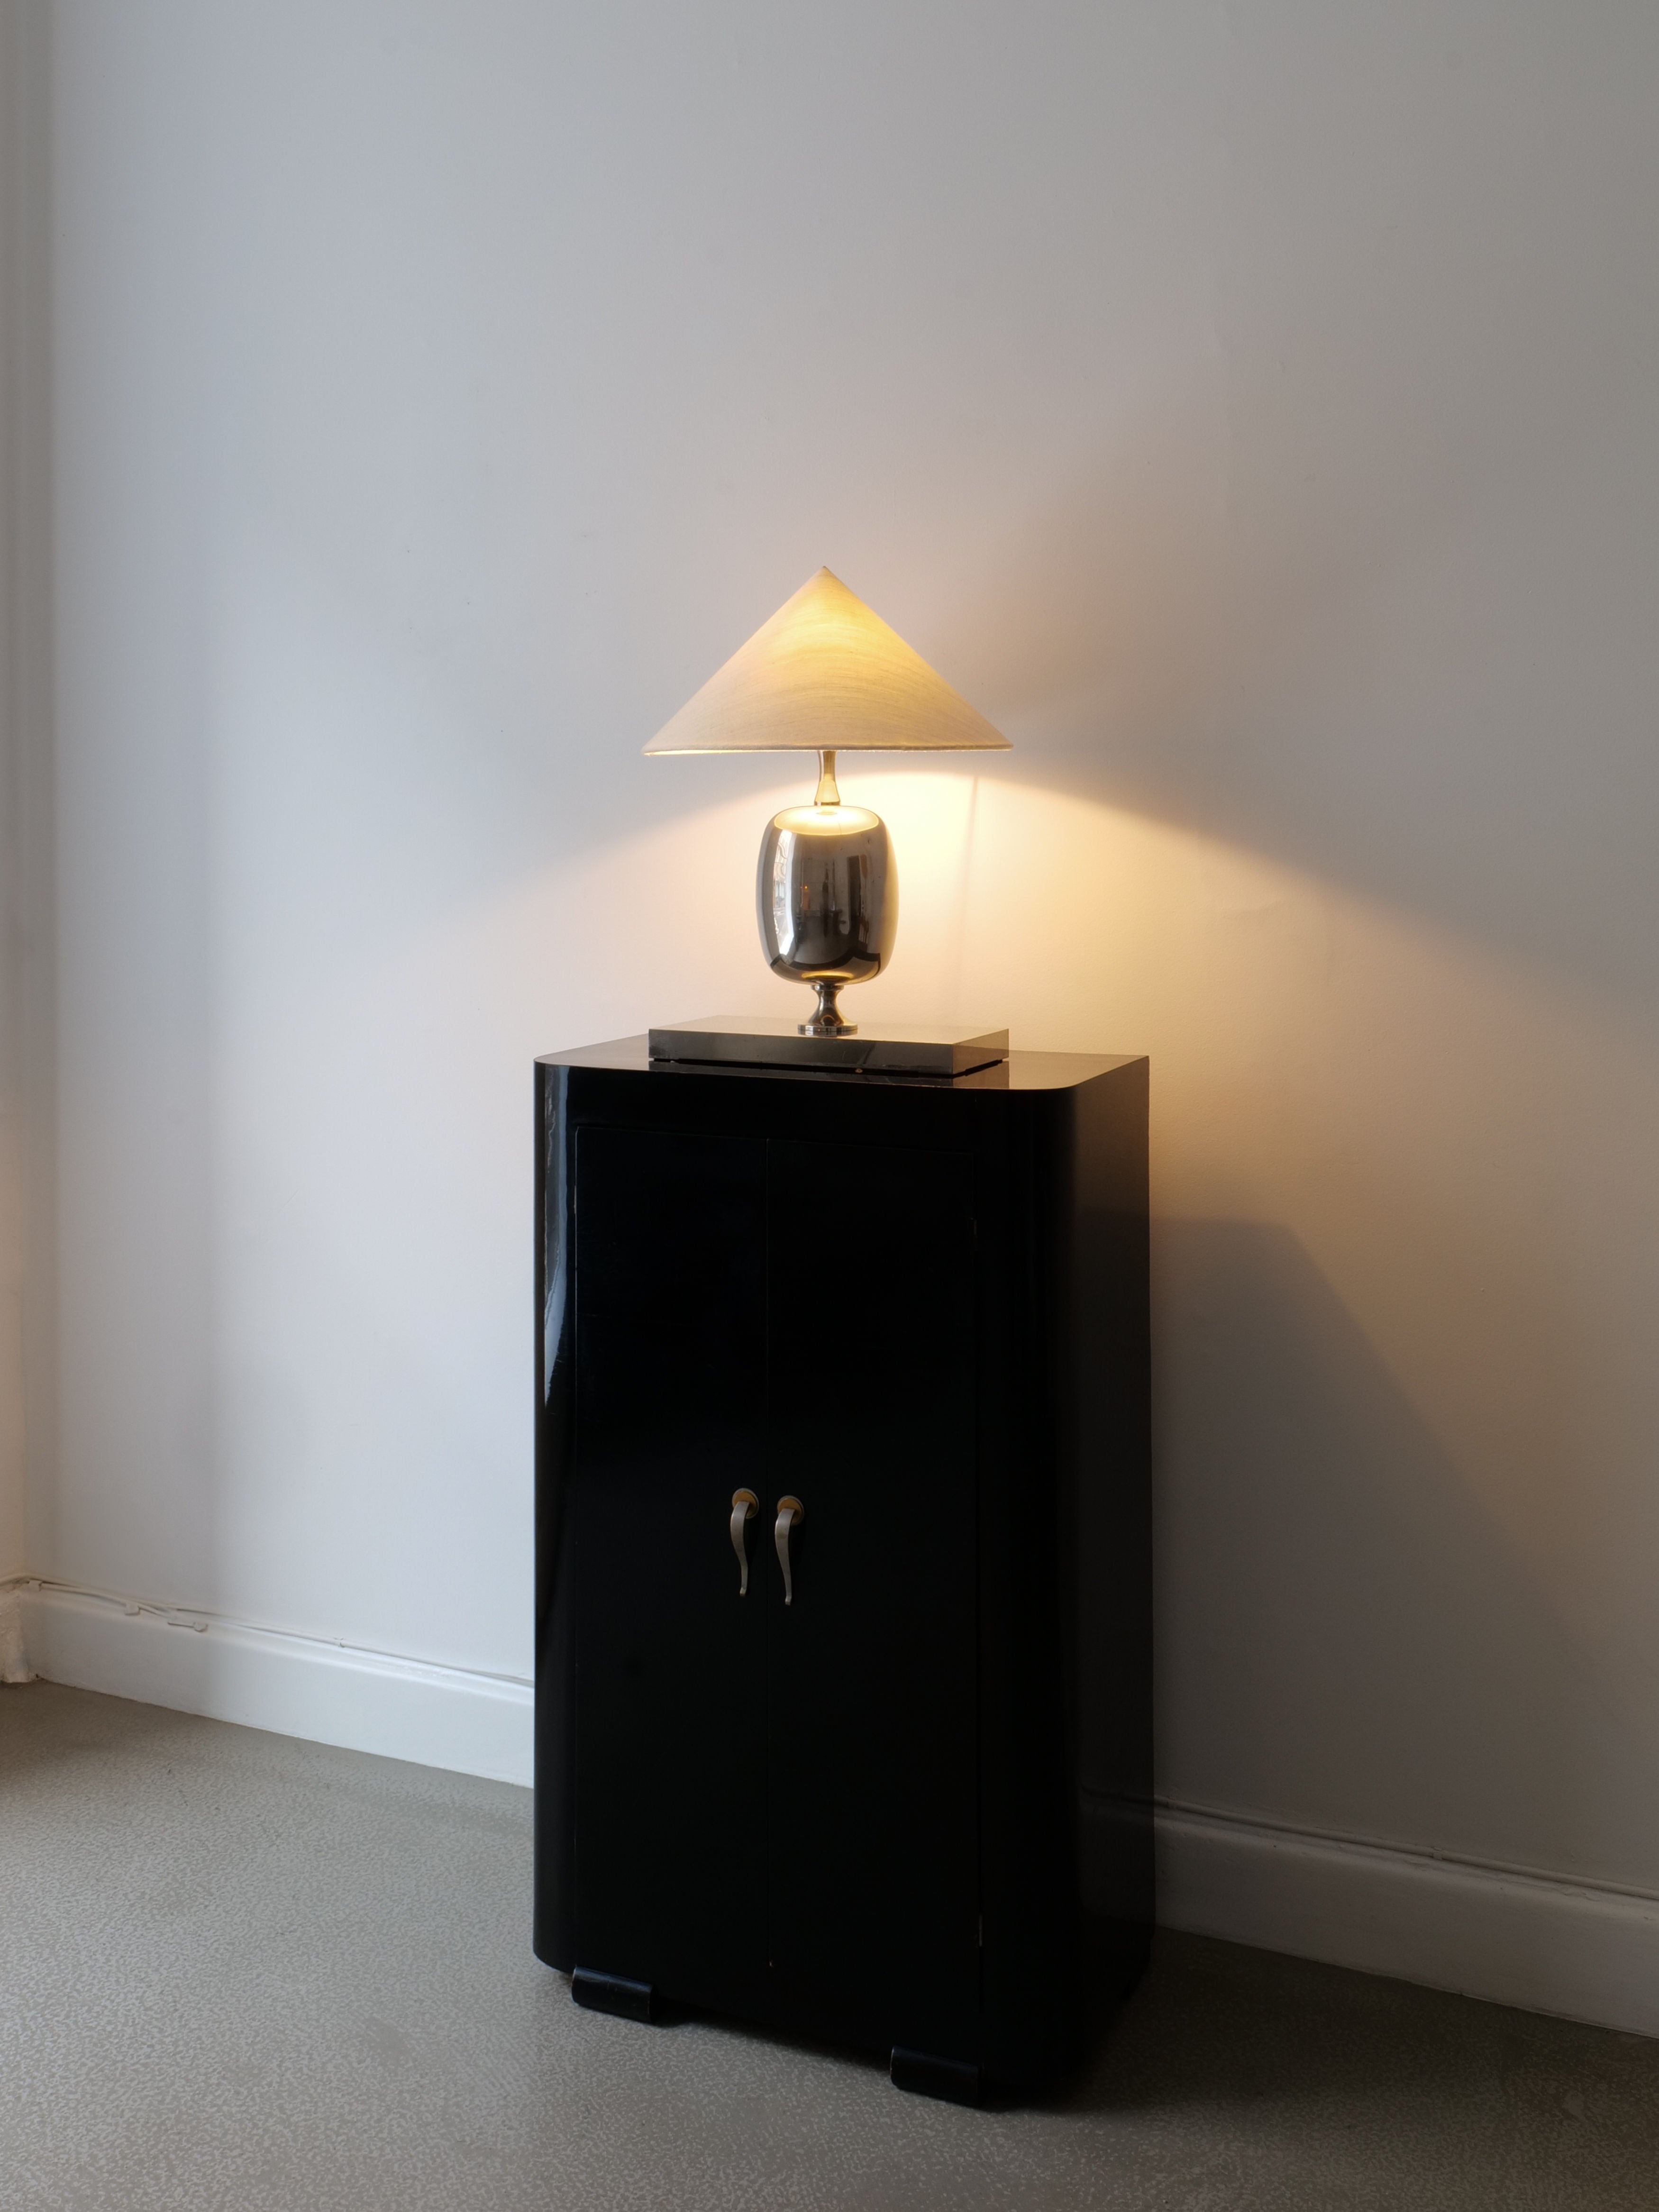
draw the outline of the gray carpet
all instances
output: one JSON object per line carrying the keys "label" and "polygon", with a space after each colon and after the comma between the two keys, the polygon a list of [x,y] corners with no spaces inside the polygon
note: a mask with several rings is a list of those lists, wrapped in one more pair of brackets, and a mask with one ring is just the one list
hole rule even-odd
{"label": "gray carpet", "polygon": [[1229,2208],[1640,2208],[1659,2204],[1659,2045],[1195,1938],[1162,1937],[1152,1971],[1084,2081],[1047,2110],[970,2112],[901,2095],[875,2064],[706,2022],[648,2029],[581,2012],[528,1951],[530,1801],[524,1792],[41,1684],[0,1691],[0,2206],[12,2212],[404,2212],[530,2208],[912,2209]]}

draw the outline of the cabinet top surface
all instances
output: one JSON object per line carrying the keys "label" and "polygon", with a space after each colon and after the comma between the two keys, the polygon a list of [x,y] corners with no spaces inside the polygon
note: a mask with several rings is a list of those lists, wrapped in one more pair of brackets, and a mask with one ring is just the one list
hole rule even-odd
{"label": "cabinet top surface", "polygon": [[875,1088],[904,1087],[939,1091],[1058,1091],[1077,1086],[1144,1056],[1129,1054],[1093,1054],[1013,1050],[1006,1060],[958,1078],[871,1075],[860,1071],[804,1070],[778,1067],[652,1062],[645,1034],[641,1035],[538,1055],[539,1066],[605,1070],[648,1075],[655,1082],[758,1080]]}

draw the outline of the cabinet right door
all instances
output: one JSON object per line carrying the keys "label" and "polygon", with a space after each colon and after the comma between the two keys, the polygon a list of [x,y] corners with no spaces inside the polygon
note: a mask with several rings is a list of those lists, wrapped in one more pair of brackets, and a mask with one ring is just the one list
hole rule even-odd
{"label": "cabinet right door", "polygon": [[768,1150],[768,1538],[782,1495],[798,1496],[805,1513],[792,1539],[793,1601],[775,1559],[769,1561],[767,1942],[769,1980],[781,2014],[816,2032],[972,2063],[977,2059],[979,2006],[975,1231],[971,1159],[961,1153],[773,1140]]}

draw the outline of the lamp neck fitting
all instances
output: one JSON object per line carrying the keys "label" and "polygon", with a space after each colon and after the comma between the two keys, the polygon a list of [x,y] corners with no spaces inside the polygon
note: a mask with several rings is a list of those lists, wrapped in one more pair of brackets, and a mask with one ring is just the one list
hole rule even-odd
{"label": "lamp neck fitting", "polygon": [[836,774],[836,752],[832,749],[819,749],[820,775],[814,802],[817,806],[831,806],[840,805],[840,795]]}

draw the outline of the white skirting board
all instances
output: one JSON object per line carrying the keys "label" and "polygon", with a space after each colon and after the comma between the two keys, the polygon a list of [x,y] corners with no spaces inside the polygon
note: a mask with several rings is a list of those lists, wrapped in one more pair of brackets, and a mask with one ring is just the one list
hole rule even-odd
{"label": "white skirting board", "polygon": [[364,1650],[314,1638],[46,1584],[25,1585],[17,1589],[27,1662],[46,1680],[313,1741],[525,1785],[532,1778],[533,1691],[526,1681]]}
{"label": "white skirting board", "polygon": [[1166,1806],[1158,1815],[1158,1921],[1163,1924],[1516,2007],[1659,2037],[1659,1899],[1644,1893],[1297,1831],[1224,1814]]}
{"label": "white skirting board", "polygon": [[[1158,1918],[1164,1925],[1648,2035],[1659,2037],[1659,1897],[1294,1829],[1219,1811],[1164,1805],[1157,1814]],[[42,1583],[14,1588],[27,1662],[48,1680],[370,1753],[523,1784],[532,1780],[533,1693],[528,1683],[277,1632]]]}

